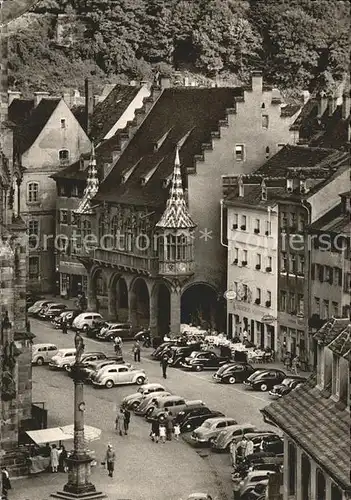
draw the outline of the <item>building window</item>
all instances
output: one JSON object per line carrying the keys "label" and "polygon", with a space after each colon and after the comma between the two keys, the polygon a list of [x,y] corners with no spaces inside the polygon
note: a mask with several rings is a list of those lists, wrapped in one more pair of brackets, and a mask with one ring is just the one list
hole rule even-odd
{"label": "building window", "polygon": [[334,317],[338,317],[339,315],[339,304],[336,302],[332,302],[332,309],[333,315]]}
{"label": "building window", "polygon": [[287,214],[286,212],[282,212],[281,217],[281,225],[282,229],[286,229],[288,223]]}
{"label": "building window", "polygon": [[33,248],[37,247],[39,232],[39,221],[37,220],[29,220],[28,225],[28,240],[29,248],[33,249]]}
{"label": "building window", "polygon": [[78,218],[78,214],[73,210],[71,210],[71,225],[77,226],[79,217]]}
{"label": "building window", "polygon": [[247,250],[243,250],[243,262],[246,262],[247,264],[248,260],[248,252]]}
{"label": "building window", "polygon": [[61,209],[59,212],[60,219],[59,220],[60,224],[68,224],[68,210],[64,209]]}
{"label": "building window", "polygon": [[35,182],[29,182],[27,186],[27,202],[32,203],[38,202],[39,200],[39,183]]}
{"label": "building window", "polygon": [[288,268],[288,263],[287,254],[286,252],[282,252],[281,257],[281,271],[283,272],[287,272]]}
{"label": "building window", "polygon": [[268,129],[269,123],[269,116],[267,114],[263,114],[262,117],[262,128]]}
{"label": "building window", "polygon": [[304,296],[302,294],[298,294],[298,313],[302,315],[304,314]]}
{"label": "building window", "polygon": [[260,288],[256,288],[256,300],[259,304],[261,301],[261,290]]}
{"label": "building window", "polygon": [[66,187],[65,185],[59,185],[58,190],[58,195],[62,197],[66,197],[67,196],[67,192]]}
{"label": "building window", "polygon": [[316,297],[314,298],[315,314],[317,314],[319,317],[321,312],[320,307],[320,298]]}
{"label": "building window", "polygon": [[281,311],[285,312],[287,307],[287,295],[286,291],[281,291],[280,296],[280,307]]}
{"label": "building window", "polygon": [[267,263],[268,265],[266,266],[272,270],[272,257],[268,256],[267,259]]}
{"label": "building window", "polygon": [[261,268],[261,263],[262,259],[261,254],[256,254],[256,268],[259,269]]}
{"label": "building window", "polygon": [[289,311],[291,314],[295,314],[297,313],[296,302],[296,295],[294,292],[290,292],[289,295]]}
{"label": "building window", "polygon": [[256,219],[255,222],[255,226],[254,231],[255,233],[259,233],[260,231],[260,219]]}
{"label": "building window", "polygon": [[323,300],[323,314],[322,318],[324,319],[328,319],[329,317],[329,300]]}
{"label": "building window", "polygon": [[79,190],[77,185],[73,185],[71,188],[71,196],[74,197],[78,197],[79,195]]}
{"label": "building window", "polygon": [[63,150],[59,150],[59,158],[60,164],[67,164],[69,161],[69,151],[66,149],[61,149]]}
{"label": "building window", "polygon": [[233,263],[237,264],[239,260],[239,248],[234,248],[234,257],[233,261],[234,261]]}
{"label": "building window", "polygon": [[265,233],[267,237],[268,236],[271,235],[271,223],[270,221],[266,221],[266,229]]}
{"label": "building window", "polygon": [[241,224],[240,228],[243,230],[246,230],[247,226],[247,217],[244,215],[242,215],[241,218]]}
{"label": "building window", "polygon": [[304,275],[305,267],[305,261],[304,256],[300,255],[298,259],[298,272],[299,274]]}
{"label": "building window", "polygon": [[65,119],[61,119],[61,128],[64,128],[62,129],[66,128],[66,120]]}
{"label": "building window", "polygon": [[267,291],[267,297],[266,306],[269,307],[271,306],[272,300],[272,293],[269,291]]}
{"label": "building window", "polygon": [[89,235],[91,234],[91,225],[90,221],[86,220],[85,219],[82,223],[81,228],[81,234],[82,238],[84,238]]}
{"label": "building window", "polygon": [[29,278],[31,279],[38,278],[39,276],[39,257],[29,257]]}
{"label": "building window", "polygon": [[333,272],[334,278],[334,285],[337,286],[342,286],[342,272],[340,268],[336,267],[334,269],[334,274]]}
{"label": "building window", "polygon": [[244,161],[245,157],[244,159],[245,153],[245,149],[244,145],[240,144],[236,144],[238,145],[235,145],[235,160],[238,161]]}
{"label": "building window", "polygon": [[305,226],[305,218],[304,214],[299,214],[298,221],[298,230],[302,232],[303,230],[304,232]]}

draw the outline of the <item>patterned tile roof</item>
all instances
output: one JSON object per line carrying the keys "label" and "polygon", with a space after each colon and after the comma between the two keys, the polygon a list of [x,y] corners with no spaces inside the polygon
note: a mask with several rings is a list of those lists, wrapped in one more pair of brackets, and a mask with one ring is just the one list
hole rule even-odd
{"label": "patterned tile roof", "polygon": [[349,324],[349,318],[332,318],[325,323],[314,335],[314,339],[320,342],[324,345],[329,345]]}
{"label": "patterned tile roof", "polygon": [[91,213],[91,201],[98,191],[99,187],[99,178],[98,180],[96,161],[94,145],[92,143],[91,155],[89,165],[87,169],[87,183],[83,195],[83,197],[78,208],[77,208],[76,212],[80,214],[87,213]]}
{"label": "patterned tile roof", "polygon": [[326,471],[343,490],[351,491],[350,476],[350,448],[351,444],[350,435],[350,414],[346,409],[342,410],[331,398],[324,397],[315,385],[315,379],[312,378],[303,385],[297,388],[280,400],[272,403],[261,411],[266,416],[289,436]]}
{"label": "patterned tile roof", "polygon": [[179,149],[177,146],[176,151],[173,174],[168,198],[165,210],[160,220],[156,225],[158,228],[190,229],[194,229],[196,225],[189,214],[184,195],[180,166]]}
{"label": "patterned tile roof", "polygon": [[351,350],[351,324],[349,323],[347,327],[342,330],[342,332],[337,335],[331,342],[328,346],[333,352],[341,357],[348,358],[350,354]]}

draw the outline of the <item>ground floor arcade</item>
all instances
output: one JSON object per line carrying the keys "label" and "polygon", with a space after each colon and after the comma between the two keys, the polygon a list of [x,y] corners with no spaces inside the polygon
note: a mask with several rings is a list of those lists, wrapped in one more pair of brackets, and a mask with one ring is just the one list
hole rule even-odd
{"label": "ground floor arcade", "polygon": [[223,308],[223,301],[218,300],[218,293],[214,286],[207,283],[192,281],[183,281],[152,277],[130,272],[123,272],[107,267],[92,266],[88,271],[87,288],[88,309],[97,310],[109,319],[124,322],[129,322],[135,327],[149,327],[153,336],[169,333],[174,336],[179,335],[181,323],[192,324],[207,329],[224,329],[226,314]]}

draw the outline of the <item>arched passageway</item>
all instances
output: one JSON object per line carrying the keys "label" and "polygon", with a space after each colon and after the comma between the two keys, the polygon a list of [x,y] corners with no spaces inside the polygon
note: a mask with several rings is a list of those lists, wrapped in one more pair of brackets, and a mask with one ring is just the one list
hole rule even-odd
{"label": "arched passageway", "polygon": [[120,275],[116,274],[112,279],[110,283],[109,298],[109,315],[111,320],[115,320],[123,322],[128,322],[129,313],[128,308],[129,304],[128,289],[125,279]]}
{"label": "arched passageway", "polygon": [[224,324],[223,317],[223,313],[221,310],[221,304],[218,300],[218,295],[215,289],[210,285],[203,283],[196,283],[189,286],[183,293],[181,299],[181,323],[193,323],[191,324],[207,329],[209,328],[222,330]]}
{"label": "arched passageway", "polygon": [[92,276],[91,281],[92,279],[92,288],[91,286],[92,296],[93,300],[96,304],[94,308],[97,312],[100,312],[103,316],[107,314],[108,306],[108,297],[107,284],[106,279],[101,269],[97,269]]}
{"label": "arched passageway", "polygon": [[133,283],[131,288],[130,295],[130,302],[129,306],[130,312],[130,319],[134,327],[149,327],[150,319],[150,301],[148,288],[145,281],[141,278],[137,278]]}
{"label": "arched passageway", "polygon": [[156,312],[157,316],[157,332],[158,336],[162,336],[169,333],[170,325],[170,292],[167,286],[163,282],[157,286],[156,292],[157,296],[156,306],[157,308]]}

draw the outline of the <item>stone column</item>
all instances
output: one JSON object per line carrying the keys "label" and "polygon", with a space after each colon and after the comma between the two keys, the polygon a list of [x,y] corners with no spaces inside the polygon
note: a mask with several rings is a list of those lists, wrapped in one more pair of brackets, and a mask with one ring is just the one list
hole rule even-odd
{"label": "stone column", "polygon": [[289,467],[289,448],[288,443],[289,443],[288,439],[286,435],[284,435],[284,447],[283,478],[283,500],[289,500],[289,472],[290,474]]}
{"label": "stone column", "polygon": [[150,295],[150,301],[149,299],[150,304],[149,319],[150,333],[152,338],[156,337],[158,334],[158,291],[156,287]]}
{"label": "stone column", "polygon": [[118,311],[117,304],[117,294],[113,284],[111,284],[107,292],[108,294],[108,317],[110,321],[113,321],[117,319],[117,309]]}
{"label": "stone column", "polygon": [[296,478],[295,482],[296,500],[307,500],[302,498],[302,453],[301,449],[297,445],[296,448]]}
{"label": "stone column", "polygon": [[129,300],[128,304],[129,308],[129,313],[128,320],[130,324],[134,327],[138,326],[137,304],[137,297],[135,292],[132,288],[129,292]]}
{"label": "stone column", "polygon": [[181,316],[181,292],[178,290],[173,290],[170,294],[170,335],[172,338],[178,336],[180,332]]}
{"label": "stone column", "polygon": [[87,277],[87,310],[90,311],[96,311],[96,304],[97,306],[96,300],[96,296],[94,280],[91,275],[90,272]]}
{"label": "stone column", "polygon": [[311,500],[317,500],[317,496],[316,498],[317,492],[317,467],[316,463],[312,460],[311,461],[311,467],[310,486],[310,496]]}

